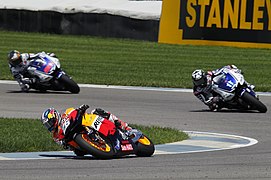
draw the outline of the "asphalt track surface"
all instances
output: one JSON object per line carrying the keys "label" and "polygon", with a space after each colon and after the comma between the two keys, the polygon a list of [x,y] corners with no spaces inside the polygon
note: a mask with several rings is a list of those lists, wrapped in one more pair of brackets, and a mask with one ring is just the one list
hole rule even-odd
{"label": "asphalt track surface", "polygon": [[[80,94],[73,94],[56,92],[40,93],[35,92],[25,93],[18,92],[18,85],[6,84],[0,84],[0,100],[1,98],[0,111],[2,117],[16,117],[39,118],[42,111],[48,107],[54,106],[59,109],[64,109],[71,106],[76,107],[83,103],[88,104],[93,108],[97,107],[101,107],[116,114],[122,119],[130,123],[148,125],[156,125],[168,127],[173,127],[182,130],[231,134],[248,137],[256,139],[258,143],[251,146],[234,149],[191,153],[173,154],[162,154],[147,158],[129,157],[121,158],[110,160],[98,160],[91,157],[85,158],[77,158],[67,157],[52,159],[26,160],[0,160],[0,179],[112,179],[228,179],[271,179],[271,127],[270,110],[266,113],[246,112],[231,111],[227,110],[220,112],[211,112],[193,96],[191,92],[166,91],[135,90],[104,88],[92,88],[82,87]],[[271,105],[271,95],[260,96],[263,103],[269,108]]]}

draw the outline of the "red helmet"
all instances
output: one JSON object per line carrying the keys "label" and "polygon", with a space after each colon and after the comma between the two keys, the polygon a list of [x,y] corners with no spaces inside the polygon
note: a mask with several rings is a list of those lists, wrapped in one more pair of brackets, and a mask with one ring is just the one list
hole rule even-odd
{"label": "red helmet", "polygon": [[50,109],[45,110],[42,115],[41,117],[41,121],[44,126],[51,132],[56,129],[57,126],[60,119],[60,115],[58,111],[53,108],[48,108]]}

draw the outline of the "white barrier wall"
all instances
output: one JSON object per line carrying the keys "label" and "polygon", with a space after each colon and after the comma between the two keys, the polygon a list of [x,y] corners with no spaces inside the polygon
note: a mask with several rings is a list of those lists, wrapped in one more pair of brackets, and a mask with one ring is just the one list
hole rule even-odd
{"label": "white barrier wall", "polygon": [[44,1],[38,0],[0,0],[0,29],[31,32],[53,33],[60,34],[89,35],[107,37],[126,38],[153,41],[158,41],[159,20],[160,18],[162,2],[160,1],[140,1],[118,0],[48,0]]}

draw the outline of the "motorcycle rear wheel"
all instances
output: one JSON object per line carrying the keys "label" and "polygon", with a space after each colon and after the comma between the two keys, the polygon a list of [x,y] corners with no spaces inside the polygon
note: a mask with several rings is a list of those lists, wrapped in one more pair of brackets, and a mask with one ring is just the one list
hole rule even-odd
{"label": "motorcycle rear wheel", "polygon": [[70,91],[71,93],[78,94],[80,91],[80,89],[77,83],[72,80],[68,75],[64,74],[57,80],[60,82],[60,83],[64,85],[66,90]]}
{"label": "motorcycle rear wheel", "polygon": [[114,154],[114,151],[112,146],[107,139],[103,139],[98,141],[91,138],[86,134],[85,133],[81,133],[76,135],[74,139],[74,140],[80,147],[93,156],[100,159],[108,159],[113,158]]}
{"label": "motorcycle rear wheel", "polygon": [[249,92],[244,92],[243,96],[241,97],[247,104],[251,106],[257,110],[262,113],[265,113],[267,111],[267,107],[260,101],[256,98],[248,93]]}
{"label": "motorcycle rear wheel", "polygon": [[138,141],[136,144],[137,146],[137,151],[135,153],[137,156],[142,157],[149,157],[153,155],[155,150],[154,145],[152,142],[147,136],[143,135]]}

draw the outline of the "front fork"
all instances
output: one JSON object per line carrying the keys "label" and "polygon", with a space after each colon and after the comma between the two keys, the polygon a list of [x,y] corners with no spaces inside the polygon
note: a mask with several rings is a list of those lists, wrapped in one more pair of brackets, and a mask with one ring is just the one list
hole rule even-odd
{"label": "front fork", "polygon": [[56,79],[59,79],[61,76],[66,74],[64,71],[60,70],[59,70],[56,75]]}
{"label": "front fork", "polygon": [[251,88],[247,87],[243,87],[239,92],[238,96],[241,97],[243,96],[244,92],[247,92],[258,99],[258,98],[256,94]]}

